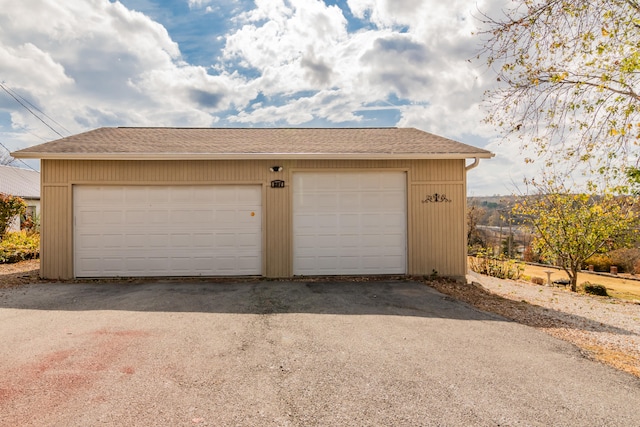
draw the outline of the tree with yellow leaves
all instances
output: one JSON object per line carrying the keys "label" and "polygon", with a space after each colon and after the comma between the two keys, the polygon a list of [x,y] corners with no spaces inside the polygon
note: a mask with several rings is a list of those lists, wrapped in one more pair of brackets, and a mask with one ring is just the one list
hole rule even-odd
{"label": "tree with yellow leaves", "polygon": [[484,39],[482,55],[497,75],[498,87],[488,92],[486,98],[490,113],[487,120],[500,128],[506,137],[519,137],[525,147],[534,146],[539,154],[550,153],[563,158],[588,164],[603,173],[620,170],[638,163],[637,145],[640,141],[640,2],[635,0],[514,0],[501,16],[483,16],[484,30],[480,34]]}
{"label": "tree with yellow leaves", "polygon": [[616,195],[609,191],[602,194],[593,186],[589,187],[589,193],[574,193],[568,188],[549,179],[545,179],[542,184],[531,181],[529,183],[535,191],[534,195],[523,197],[514,206],[513,213],[531,227],[534,235],[533,246],[544,258],[552,261],[566,272],[570,278],[572,291],[577,291],[577,275],[586,260],[594,254],[626,246],[633,240],[640,217],[634,205],[634,197]]}

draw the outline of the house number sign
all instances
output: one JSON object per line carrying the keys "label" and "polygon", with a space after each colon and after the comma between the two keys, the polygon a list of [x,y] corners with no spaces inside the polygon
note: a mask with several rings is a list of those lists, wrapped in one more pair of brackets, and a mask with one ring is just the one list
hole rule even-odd
{"label": "house number sign", "polygon": [[271,183],[271,188],[285,188],[285,181],[283,180],[272,180]]}
{"label": "house number sign", "polygon": [[444,194],[438,193],[434,193],[434,194],[427,195],[422,201],[422,203],[449,203],[453,201]]}

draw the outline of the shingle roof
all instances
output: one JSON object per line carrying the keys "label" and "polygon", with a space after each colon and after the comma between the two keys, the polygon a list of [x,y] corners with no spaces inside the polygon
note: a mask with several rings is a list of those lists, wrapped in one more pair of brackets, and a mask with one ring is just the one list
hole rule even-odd
{"label": "shingle roof", "polygon": [[17,151],[11,155],[20,158],[94,158],[98,159],[189,158],[225,159],[234,158],[369,158],[490,158],[494,155],[490,152],[413,128],[120,128],[101,128]]}
{"label": "shingle roof", "polygon": [[40,199],[40,173],[36,171],[8,166],[0,165],[0,193],[16,196],[28,199]]}

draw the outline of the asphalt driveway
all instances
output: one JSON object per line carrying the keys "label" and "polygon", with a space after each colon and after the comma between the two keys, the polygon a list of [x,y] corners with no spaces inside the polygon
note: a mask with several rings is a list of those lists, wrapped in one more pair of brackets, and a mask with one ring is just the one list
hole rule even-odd
{"label": "asphalt driveway", "polygon": [[70,426],[105,425],[236,425],[248,426],[324,425],[521,426],[528,425],[640,426],[640,380],[584,358],[574,347],[533,329],[476,310],[439,293],[421,283],[405,281],[331,283],[265,281],[229,283],[158,281],[128,284],[41,284],[0,291],[0,425]]}

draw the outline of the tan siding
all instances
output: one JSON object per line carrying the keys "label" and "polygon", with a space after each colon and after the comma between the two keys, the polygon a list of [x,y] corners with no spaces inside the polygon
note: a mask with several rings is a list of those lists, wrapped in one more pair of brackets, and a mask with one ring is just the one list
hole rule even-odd
{"label": "tan siding", "polygon": [[291,275],[292,267],[292,257],[290,239],[290,233],[291,215],[289,187],[285,188],[274,188],[266,187],[265,211],[269,213],[266,217],[266,226],[265,235],[266,239],[265,248],[265,275],[268,277],[287,277]]}
{"label": "tan siding", "polygon": [[41,273],[42,277],[54,279],[65,279],[73,276],[71,259],[72,255],[71,248],[72,248],[71,239],[72,234],[71,227],[71,218],[68,214],[70,207],[70,194],[68,186],[51,186],[43,185],[41,195],[41,227],[42,231],[41,250]]}
{"label": "tan siding", "polygon": [[421,164],[420,167],[415,167],[413,171],[413,180],[417,182],[440,181],[463,181],[465,172],[463,160],[429,160],[421,162],[415,162]]}
{"label": "tan siding", "polygon": [[[412,186],[410,194],[412,237],[412,244],[409,252],[410,258],[411,274],[420,275],[429,275],[436,271],[439,275],[452,276],[465,276],[465,257],[460,255],[466,253],[466,248],[464,232],[464,209],[466,197],[463,184],[420,184]],[[427,196],[435,193],[444,194],[452,202],[423,202]]]}
{"label": "tan siding", "polygon": [[[292,171],[307,170],[331,170],[339,168],[343,170],[384,169],[403,170],[408,172],[408,254],[409,274],[429,274],[435,269],[441,275],[464,276],[466,245],[464,241],[464,225],[465,173],[463,160],[374,160],[370,161],[352,160],[295,160],[199,161],[195,160],[175,161],[92,161],[42,160],[43,201],[42,242],[43,254],[42,275],[51,278],[69,278],[73,277],[72,242],[72,185],[77,184],[214,184],[262,184],[264,188],[264,260],[263,273],[269,277],[289,277],[292,273],[292,246],[291,242],[292,220],[291,190],[290,185]],[[452,203],[424,204],[420,202],[428,193],[446,193],[453,199]],[[270,189],[270,180],[285,179],[287,188]],[[270,166],[284,166],[284,171],[279,173],[270,172]]]}

